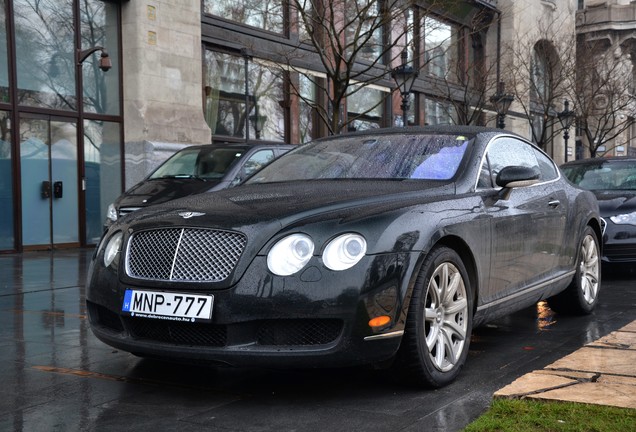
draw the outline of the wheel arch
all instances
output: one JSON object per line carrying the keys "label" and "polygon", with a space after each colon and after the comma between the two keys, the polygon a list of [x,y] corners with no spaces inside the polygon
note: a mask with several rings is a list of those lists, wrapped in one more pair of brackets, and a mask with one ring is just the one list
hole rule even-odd
{"label": "wheel arch", "polygon": [[474,317],[478,301],[478,279],[477,266],[473,252],[467,243],[459,237],[450,235],[440,239],[435,245],[443,245],[452,249],[460,256],[468,274],[473,300],[472,311]]}
{"label": "wheel arch", "polygon": [[603,243],[603,229],[600,220],[596,218],[592,218],[588,221],[587,225],[591,227],[593,229],[597,236],[599,249],[600,249],[600,255],[602,255]]}
{"label": "wheel arch", "polygon": [[478,297],[478,280],[477,265],[472,251],[468,244],[460,237],[453,235],[448,235],[438,239],[428,250],[422,252],[420,256],[415,270],[412,275],[408,291],[405,313],[410,306],[410,301],[417,276],[421,270],[428,254],[437,246],[445,246],[455,251],[462,260],[468,274],[470,285],[472,289],[473,303],[472,312],[474,316],[476,310]]}

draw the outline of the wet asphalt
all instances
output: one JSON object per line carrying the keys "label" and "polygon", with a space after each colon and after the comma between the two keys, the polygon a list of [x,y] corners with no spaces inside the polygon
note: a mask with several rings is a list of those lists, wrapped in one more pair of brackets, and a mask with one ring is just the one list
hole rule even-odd
{"label": "wet asphalt", "polygon": [[487,410],[495,392],[524,374],[544,367],[597,339],[636,320],[636,269],[604,268],[600,305],[591,316],[582,317],[556,315],[543,303],[475,329],[466,367],[456,382],[440,390],[423,390],[398,382],[387,372],[361,368],[306,370],[236,369],[181,365],[142,359],[106,346],[94,337],[87,322],[84,300],[86,273],[92,249],[75,249],[0,255],[0,431],[111,431],[146,430],[156,432],[183,429],[190,431],[432,431],[459,431]]}

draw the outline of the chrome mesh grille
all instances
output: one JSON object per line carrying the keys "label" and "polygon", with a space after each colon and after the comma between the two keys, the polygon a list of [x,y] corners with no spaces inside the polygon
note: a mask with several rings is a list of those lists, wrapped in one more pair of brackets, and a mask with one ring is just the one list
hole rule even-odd
{"label": "chrome mesh grille", "polygon": [[246,238],[243,234],[229,231],[189,228],[170,228],[142,231],[132,235],[126,256],[126,272],[132,278],[168,281],[201,282],[218,282],[227,278],[233,270],[246,244]]}

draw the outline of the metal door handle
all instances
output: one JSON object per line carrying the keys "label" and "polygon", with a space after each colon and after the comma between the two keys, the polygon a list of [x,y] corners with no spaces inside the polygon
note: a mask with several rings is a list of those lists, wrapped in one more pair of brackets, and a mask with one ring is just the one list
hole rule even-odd
{"label": "metal door handle", "polygon": [[62,198],[63,196],[63,182],[61,181],[55,181],[53,187],[53,194],[54,198]]}
{"label": "metal door handle", "polygon": [[51,183],[48,181],[42,181],[41,186],[41,198],[46,199],[50,198],[51,196]]}
{"label": "metal door handle", "polygon": [[548,202],[548,205],[553,208],[555,208],[559,206],[560,205],[560,201],[558,200],[552,200]]}

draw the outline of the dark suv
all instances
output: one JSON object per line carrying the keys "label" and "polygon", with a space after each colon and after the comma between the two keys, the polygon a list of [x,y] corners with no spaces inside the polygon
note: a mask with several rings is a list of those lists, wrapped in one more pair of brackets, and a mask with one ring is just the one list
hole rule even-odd
{"label": "dark suv", "polygon": [[154,170],[148,177],[131,188],[119,197],[108,208],[105,226],[109,225],[120,217],[144,207],[195,194],[223,189],[236,185],[265,165],[294,147],[293,145],[259,144],[227,144],[223,145],[208,145],[190,146],[180,150]]}

